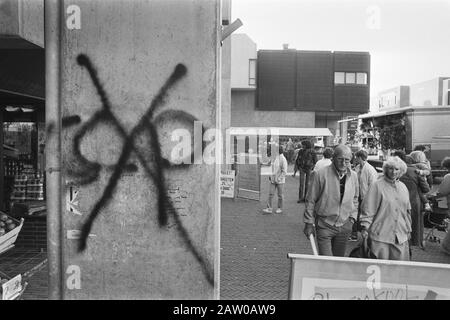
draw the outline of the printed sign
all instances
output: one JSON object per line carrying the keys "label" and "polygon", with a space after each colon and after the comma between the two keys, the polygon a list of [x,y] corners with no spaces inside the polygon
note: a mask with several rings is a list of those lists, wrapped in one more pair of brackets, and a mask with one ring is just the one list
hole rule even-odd
{"label": "printed sign", "polygon": [[289,295],[289,299],[294,300],[450,300],[450,283],[444,279],[450,279],[450,265],[445,264],[367,259],[288,254],[291,261],[291,273]]}
{"label": "printed sign", "polygon": [[16,298],[20,293],[22,290],[22,278],[20,274],[16,276],[3,284],[2,285],[2,299],[5,300],[12,300]]}
{"label": "printed sign", "polygon": [[221,171],[220,184],[221,182],[221,197],[228,198],[234,198],[234,193],[235,175],[235,171],[233,170],[227,170],[225,171]]}

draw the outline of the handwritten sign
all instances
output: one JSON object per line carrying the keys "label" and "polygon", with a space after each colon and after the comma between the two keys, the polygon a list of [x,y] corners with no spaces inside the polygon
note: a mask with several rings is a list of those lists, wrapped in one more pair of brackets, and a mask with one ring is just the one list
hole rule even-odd
{"label": "handwritten sign", "polygon": [[287,254],[291,261],[291,269],[289,295],[289,299],[294,300],[450,300],[450,283],[444,279],[450,279],[450,265],[444,264],[401,261],[396,261],[339,257],[332,257],[292,254]]}
{"label": "handwritten sign", "polygon": [[22,278],[20,274],[16,276],[3,284],[2,285],[2,299],[5,300],[12,300],[16,298],[20,293],[22,290]]}
{"label": "handwritten sign", "polygon": [[227,170],[225,171],[221,171],[220,181],[221,187],[221,197],[228,198],[234,198],[234,193],[235,175],[235,171],[233,170]]}

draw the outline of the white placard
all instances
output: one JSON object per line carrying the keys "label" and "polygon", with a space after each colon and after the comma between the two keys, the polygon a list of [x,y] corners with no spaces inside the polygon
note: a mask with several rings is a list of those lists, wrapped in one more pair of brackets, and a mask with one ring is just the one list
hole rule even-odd
{"label": "white placard", "polygon": [[233,170],[227,170],[225,171],[221,171],[220,184],[221,182],[221,197],[230,198],[234,198],[234,194],[235,176],[235,171]]}
{"label": "white placard", "polygon": [[12,300],[16,298],[20,293],[22,290],[22,278],[20,274],[19,274],[2,285],[2,300]]}
{"label": "white placard", "polygon": [[287,254],[291,261],[291,269],[289,293],[289,299],[294,300],[414,300],[450,300],[450,283],[446,280],[450,278],[450,265],[446,264],[375,259],[318,256],[299,254]]}

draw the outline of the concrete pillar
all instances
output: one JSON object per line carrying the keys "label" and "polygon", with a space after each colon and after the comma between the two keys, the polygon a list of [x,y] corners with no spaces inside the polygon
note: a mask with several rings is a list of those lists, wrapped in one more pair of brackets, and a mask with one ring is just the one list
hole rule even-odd
{"label": "concrete pillar", "polygon": [[231,124],[231,37],[229,37],[223,41],[221,54],[222,56],[222,68],[221,72],[222,78],[221,77],[222,85],[221,110],[221,124],[223,137],[222,150],[223,151],[222,156],[222,169],[227,170],[231,168],[231,165],[227,164],[227,156],[232,152],[226,148],[226,130],[230,128]]}
{"label": "concrete pillar", "polygon": [[[220,14],[219,1],[203,0],[139,0],[93,1],[71,0],[64,3],[62,51],[62,138],[64,197],[63,228],[63,270],[65,274],[64,299],[212,299],[218,297],[219,218],[219,167],[202,162],[202,130],[220,127],[218,99],[221,78],[218,73],[220,42]],[[180,142],[170,140],[175,129],[187,129],[200,149],[192,148],[195,163],[178,165],[170,161],[173,150]]]}

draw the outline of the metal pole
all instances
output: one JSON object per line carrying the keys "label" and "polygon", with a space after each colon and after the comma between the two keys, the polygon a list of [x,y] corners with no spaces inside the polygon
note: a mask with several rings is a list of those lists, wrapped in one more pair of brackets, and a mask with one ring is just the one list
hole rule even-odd
{"label": "metal pole", "polygon": [[56,0],[45,0],[44,5],[44,28],[46,60],[46,96],[45,119],[47,136],[46,139],[46,179],[47,217],[47,243],[48,255],[49,277],[49,300],[58,300],[63,298],[62,291],[63,282],[62,263],[62,256],[61,191],[61,125],[60,80],[60,47],[62,6],[62,1]]}

